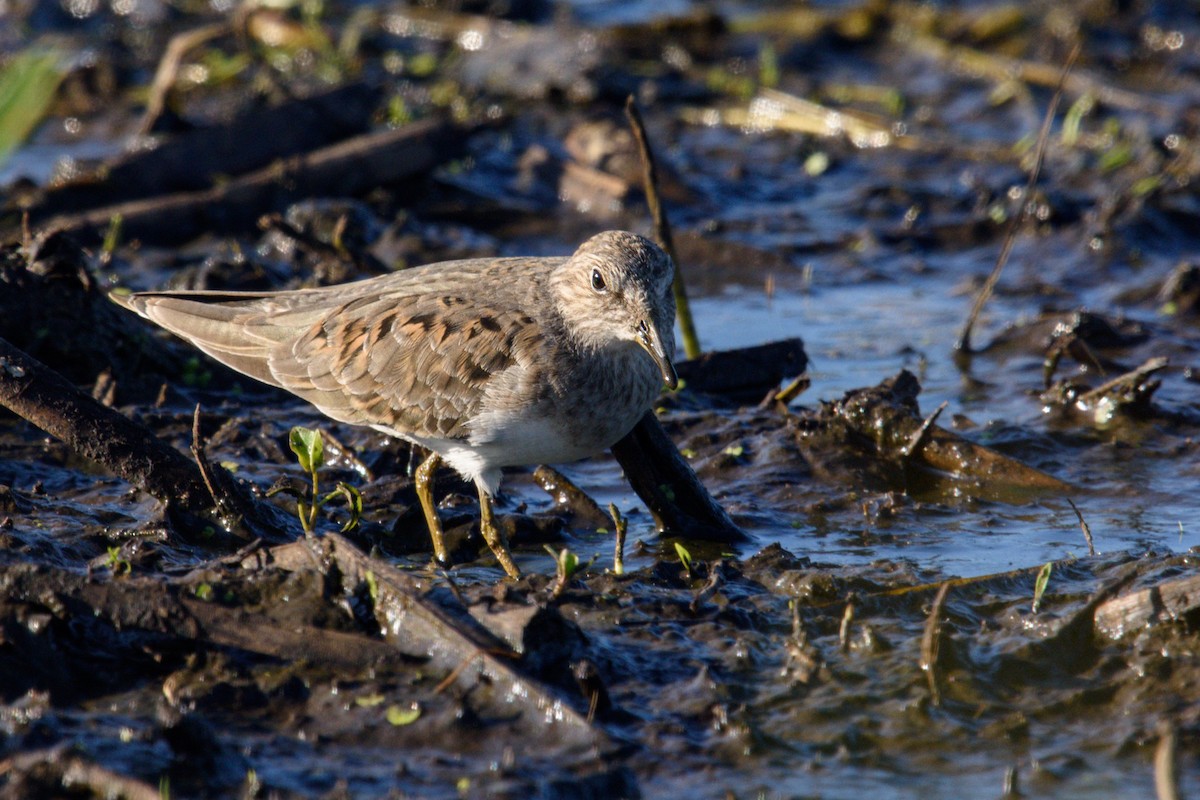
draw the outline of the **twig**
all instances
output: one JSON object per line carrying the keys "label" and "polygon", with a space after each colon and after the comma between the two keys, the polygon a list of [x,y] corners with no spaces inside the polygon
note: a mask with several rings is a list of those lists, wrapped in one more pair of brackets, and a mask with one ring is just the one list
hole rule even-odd
{"label": "twig", "polygon": [[216,507],[220,508],[224,505],[221,493],[217,490],[215,477],[210,464],[207,459],[204,443],[200,433],[201,404],[197,403],[194,410],[193,417],[191,451],[198,467],[203,480]]}
{"label": "twig", "polygon": [[1066,498],[1071,507],[1074,511],[1077,517],[1085,538],[1088,548],[1088,552],[1089,556],[1096,556],[1093,537],[1089,527],[1078,508],[1071,498]]}
{"label": "twig", "polygon": [[149,430],[78,390],[60,375],[0,338],[0,405],[67,444],[79,455],[98,462],[155,497],[193,511],[202,511],[208,508],[209,492],[195,466],[181,453],[160,440]]}
{"label": "twig", "polygon": [[119,214],[124,218],[125,237],[158,242],[177,242],[202,234],[250,230],[262,213],[280,209],[299,198],[324,194],[353,195],[379,185],[402,181],[427,171],[464,151],[468,134],[475,126],[459,126],[428,118],[400,128],[359,135],[285,159],[204,190],[187,191],[120,202],[113,205],[57,216],[40,223],[43,229],[93,235],[98,230],[107,229],[113,216]]}
{"label": "twig", "polygon": [[1045,87],[1058,86],[1072,96],[1092,95],[1100,103],[1165,118],[1174,116],[1177,112],[1169,103],[1141,94],[1116,87],[1113,82],[1085,73],[1066,75],[1052,65],[995,54],[964,46],[951,44],[934,36],[914,31],[910,27],[901,35],[893,36],[893,41],[900,43],[920,53],[950,62],[950,66],[997,81],[1019,80],[1025,83]]}
{"label": "twig", "polygon": [[229,484],[225,470],[215,471],[208,459],[200,429],[201,405],[197,403],[194,410],[193,418],[191,452],[216,509],[228,531],[238,538],[252,540],[257,538],[253,531],[247,530],[242,521],[247,519],[255,520],[258,516],[252,502],[248,500]]}
{"label": "twig", "polygon": [[921,645],[921,669],[925,672],[930,692],[930,699],[934,706],[940,706],[941,698],[937,674],[938,659],[940,650],[940,619],[951,584],[947,582],[941,585],[936,596],[924,629]]}
{"label": "twig", "polygon": [[675,265],[673,288],[679,323],[686,357],[690,359],[698,358],[702,351],[691,313],[681,268],[674,246],[670,225],[660,201],[657,189],[658,183],[656,165],[641,116],[634,98],[631,94],[626,101],[625,112],[638,145],[643,166],[643,183],[649,209],[654,223],[656,237]]}
{"label": "twig", "polygon": [[614,503],[610,503],[608,509],[613,521],[616,533],[615,540],[614,560],[613,573],[621,576],[624,572],[624,550],[627,536],[628,520],[622,517],[619,510]]}
{"label": "twig", "polygon": [[1061,71],[1059,81],[1045,114],[1034,151],[1035,159],[1022,197],[1021,210],[1012,215],[996,264],[978,293],[970,313],[954,346],[955,353],[967,357],[972,351],[970,339],[974,326],[986,303],[990,297],[1011,254],[1019,230],[1028,214],[1029,204],[1038,180],[1048,146],[1052,123],[1063,93],[1063,86],[1081,51],[1081,43],[1077,41]]}
{"label": "twig", "polygon": [[689,606],[689,610],[693,615],[697,613],[701,605],[714,595],[724,581],[724,562],[719,560],[710,565],[709,577],[705,585],[694,594]]}
{"label": "twig", "polygon": [[1018,798],[1022,796],[1019,787],[1019,773],[1016,765],[1012,765],[1006,770],[1004,778],[1001,797],[1004,798]]}
{"label": "twig", "polygon": [[854,617],[854,605],[853,600],[850,600],[845,607],[839,629],[839,647],[841,651],[846,652],[849,650],[849,638],[850,626]]}
{"label": "twig", "polygon": [[1098,400],[1113,390],[1123,385],[1136,386],[1152,374],[1166,368],[1169,364],[1169,358],[1160,356],[1151,358],[1134,369],[1120,375],[1087,392],[1080,395],[1076,400],[1077,405],[1086,406],[1093,402]]}
{"label": "twig", "polygon": [[773,388],[765,395],[757,407],[760,411],[773,407],[779,409],[780,413],[785,413],[789,404],[800,394],[810,388],[811,380],[807,372],[804,372],[794,378],[786,385],[781,388]]}
{"label": "twig", "polygon": [[948,406],[948,401],[943,401],[922,423],[920,427],[911,436],[909,440],[900,450],[901,457],[906,461],[911,458],[918,452],[926,440],[936,421]]}
{"label": "twig", "polygon": [[149,134],[155,123],[165,109],[167,96],[174,83],[184,56],[192,49],[206,42],[232,32],[232,26],[227,22],[219,22],[177,34],[171,38],[157,69],[149,90],[147,105],[136,131],[137,137]]}
{"label": "twig", "polygon": [[93,762],[61,745],[45,749],[17,754],[0,762],[0,775],[16,776],[36,775],[39,784],[46,786],[49,793],[54,794],[52,787],[56,784],[65,791],[99,797],[119,797],[128,800],[161,800],[162,795],[158,789],[133,777],[121,774]]}
{"label": "twig", "polygon": [[1169,721],[1164,719],[1158,725],[1159,738],[1154,757],[1154,772],[1157,800],[1181,800],[1178,783],[1178,769],[1176,757],[1177,738],[1175,728]]}

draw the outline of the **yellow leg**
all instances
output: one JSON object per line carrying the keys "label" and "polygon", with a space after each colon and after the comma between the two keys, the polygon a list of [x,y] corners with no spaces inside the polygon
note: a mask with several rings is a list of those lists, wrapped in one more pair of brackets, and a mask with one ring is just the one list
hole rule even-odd
{"label": "yellow leg", "polygon": [[426,519],[433,546],[435,560],[442,566],[449,566],[450,562],[444,541],[442,526],[434,508],[432,486],[434,473],[441,462],[440,456],[432,451],[429,456],[422,462],[415,472],[414,477],[415,489]]}
{"label": "yellow leg", "polygon": [[496,525],[490,497],[481,485],[478,489],[481,514],[481,534],[509,577],[516,579],[521,576],[520,570],[512,559],[507,543]]}

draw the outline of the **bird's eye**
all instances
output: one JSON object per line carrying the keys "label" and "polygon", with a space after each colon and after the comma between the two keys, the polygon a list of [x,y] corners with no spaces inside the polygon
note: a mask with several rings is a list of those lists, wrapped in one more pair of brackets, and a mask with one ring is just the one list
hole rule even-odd
{"label": "bird's eye", "polygon": [[591,278],[592,288],[598,293],[606,291],[606,284],[603,277],[598,269],[594,269]]}

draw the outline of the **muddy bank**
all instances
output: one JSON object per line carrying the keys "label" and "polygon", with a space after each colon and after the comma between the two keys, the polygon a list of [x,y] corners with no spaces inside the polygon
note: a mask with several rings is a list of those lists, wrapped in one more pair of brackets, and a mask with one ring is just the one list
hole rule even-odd
{"label": "muddy bank", "polygon": [[[150,4],[12,7],[0,28],[3,61],[30,45],[62,54],[45,121],[1,171],[0,334],[5,407],[0,419],[0,786],[3,796],[578,797],[1141,796],[1196,784],[1194,536],[1197,422],[1197,23],[1172,4],[944,8],[903,4],[663,6],[535,3],[377,4],[227,11]],[[481,544],[473,490],[448,471],[437,476],[439,510],[456,567],[432,571],[408,445],[325,419],[122,316],[103,296],[114,286],[269,290],[329,284],[459,256],[565,254],[598,229],[653,230],[636,140],[623,113],[630,94],[641,108],[705,354],[681,372],[683,390],[660,398],[645,436],[610,457],[509,475],[497,513],[528,576],[506,584]],[[295,424],[325,431],[324,487],[347,483],[363,495],[361,524],[339,535],[352,510],[331,502],[308,540],[296,520],[296,497],[309,481],[288,445]],[[970,353],[952,352],[971,304],[1012,229],[1012,253],[975,328]],[[1027,187],[1042,120],[1061,82],[1037,182]],[[626,570],[616,574],[612,532],[627,523]],[[39,361],[61,394],[30,391],[39,368]],[[555,575],[564,548],[581,559],[578,573]],[[675,491],[694,472],[706,493]],[[684,467],[658,460],[668,439]]]}

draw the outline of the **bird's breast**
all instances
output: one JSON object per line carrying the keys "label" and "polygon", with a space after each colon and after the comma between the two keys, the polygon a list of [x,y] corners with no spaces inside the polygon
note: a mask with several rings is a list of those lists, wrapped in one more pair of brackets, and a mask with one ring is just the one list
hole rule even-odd
{"label": "bird's breast", "polygon": [[538,387],[529,386],[524,402],[513,402],[513,398],[498,398],[480,413],[472,426],[471,446],[490,463],[499,466],[510,466],[568,462],[595,455],[609,447],[631,430],[661,391],[662,379],[651,358],[634,343],[624,343],[620,346],[580,358],[540,364],[538,370],[555,370],[553,375],[533,376]]}

